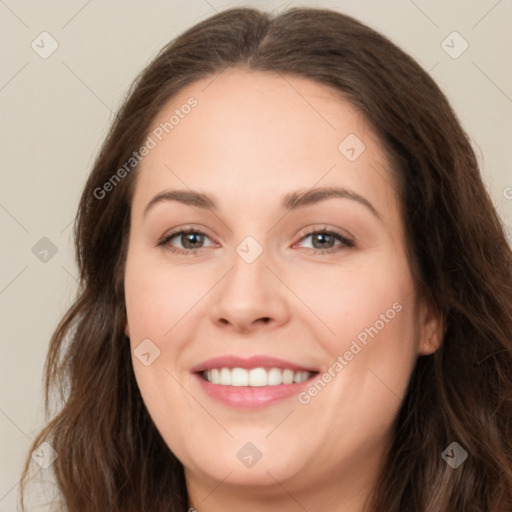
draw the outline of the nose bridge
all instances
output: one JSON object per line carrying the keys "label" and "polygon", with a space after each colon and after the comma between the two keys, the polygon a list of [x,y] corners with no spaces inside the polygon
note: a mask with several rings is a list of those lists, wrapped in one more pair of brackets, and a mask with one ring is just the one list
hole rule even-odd
{"label": "nose bridge", "polygon": [[252,236],[246,236],[235,249],[235,253],[231,260],[231,269],[229,273],[226,277],[226,283],[224,293],[235,293],[240,301],[245,302],[252,298],[257,299],[257,295],[266,294],[266,288],[270,285],[268,277],[269,272],[267,268],[269,256],[268,251]]}
{"label": "nose bridge", "polygon": [[286,315],[286,309],[280,283],[266,266],[272,266],[270,260],[270,251],[253,236],[246,236],[235,249],[234,253],[230,259],[230,268],[217,292],[212,309],[213,321],[228,322],[240,328],[246,329],[255,321],[261,319],[271,319],[282,321]]}

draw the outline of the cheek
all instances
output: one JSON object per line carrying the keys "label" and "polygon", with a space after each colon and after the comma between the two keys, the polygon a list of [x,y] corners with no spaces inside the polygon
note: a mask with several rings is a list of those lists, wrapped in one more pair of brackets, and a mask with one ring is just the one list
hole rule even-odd
{"label": "cheek", "polygon": [[180,321],[209,290],[208,277],[193,270],[193,266],[181,267],[162,265],[140,257],[135,253],[128,257],[125,276],[125,291],[127,314],[131,337],[134,341],[138,339],[150,338],[161,339],[165,338]]}
{"label": "cheek", "polygon": [[[289,278],[298,297],[302,298],[309,310],[315,317],[311,324],[318,333],[316,339],[321,340],[331,354],[336,355],[358,337],[364,343],[366,338],[371,339],[371,334],[389,332],[403,328],[402,324],[408,317],[408,313],[414,317],[410,302],[414,297],[414,284],[405,260],[390,251],[389,253],[360,255],[356,258],[348,258],[339,266],[329,265],[312,267],[295,272]],[[410,332],[409,328],[401,335],[392,338],[408,340],[406,332]],[[413,318],[409,318],[405,324],[410,323]]]}
{"label": "cheek", "polygon": [[[198,324],[198,317],[204,318],[207,313],[205,309],[206,297],[209,291],[218,279],[218,272],[208,269],[198,270],[195,265],[167,265],[161,261],[155,262],[151,257],[136,248],[128,254],[125,276],[125,296],[134,371],[142,396],[151,415],[157,425],[165,425],[166,419],[158,417],[166,410],[175,410],[186,411],[191,405],[177,382],[173,377],[182,378],[181,373],[187,367],[183,360],[183,355],[192,340],[192,335]],[[191,411],[189,416],[185,415],[180,421],[185,423],[187,418],[196,416],[198,411]],[[148,351],[151,355],[142,361],[137,356]],[[145,365],[148,358],[151,364]]]}
{"label": "cheek", "polygon": [[[418,335],[414,283],[405,259],[397,257],[393,252],[379,256],[369,255],[367,260],[360,258],[337,269],[329,268],[295,281],[297,294],[308,298],[308,306],[318,318],[311,324],[315,338],[329,356],[322,370],[331,392],[326,393],[315,403],[324,410],[328,401],[334,411],[339,403],[355,403],[360,414],[372,416],[372,421],[391,420],[400,400],[404,396],[417,355]],[[304,402],[321,393],[311,388],[311,396],[304,396]],[[343,419],[333,417],[332,421],[337,424],[345,423]]]}
{"label": "cheek", "polygon": [[[183,455],[183,447],[187,446],[186,435],[190,430],[192,418],[197,418],[198,414],[193,402],[176,381],[180,378],[176,365],[188,338],[182,334],[190,328],[190,311],[207,289],[206,284],[199,286],[200,280],[187,270],[154,263],[148,257],[133,250],[128,256],[125,275],[125,297],[132,355],[132,363],[138,387],[147,410],[157,428],[167,443],[179,458]],[[180,411],[179,418],[173,419],[174,411]],[[140,357],[141,354],[150,353],[148,358]],[[180,424],[180,428],[174,428],[175,422]],[[138,350],[144,345],[144,350]]]}

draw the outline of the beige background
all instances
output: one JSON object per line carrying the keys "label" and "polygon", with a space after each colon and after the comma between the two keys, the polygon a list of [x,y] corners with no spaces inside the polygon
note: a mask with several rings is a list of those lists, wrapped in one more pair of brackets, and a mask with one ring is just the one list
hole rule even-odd
{"label": "beige background", "polygon": [[[0,425],[0,512],[16,511],[19,474],[29,443],[42,423],[42,372],[49,336],[70,303],[76,284],[71,225],[81,188],[115,111],[133,78],[165,43],[190,25],[222,9],[236,5],[253,5],[271,10],[301,3],[264,1],[224,2],[217,0],[165,1],[42,1],[0,0],[0,29],[2,60],[0,73],[1,145],[0,227],[3,246],[0,277],[1,352]],[[470,136],[482,164],[482,172],[497,207],[509,229],[512,224],[512,62],[510,58],[512,15],[512,3],[507,0],[428,0],[357,1],[341,0],[302,4],[329,7],[350,14],[382,32],[418,60],[444,90]],[[452,31],[458,31],[470,46],[459,58],[453,60],[440,45]],[[59,43],[56,52],[43,60],[30,45],[45,30]],[[43,237],[49,238],[58,252],[43,263],[31,249]],[[462,43],[455,39],[455,51]]]}

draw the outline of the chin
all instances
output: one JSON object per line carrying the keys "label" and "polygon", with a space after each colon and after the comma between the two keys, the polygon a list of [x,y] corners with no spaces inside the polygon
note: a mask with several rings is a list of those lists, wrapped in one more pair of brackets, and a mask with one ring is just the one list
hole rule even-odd
{"label": "chin", "polygon": [[226,483],[234,485],[253,487],[275,487],[276,481],[281,482],[293,480],[304,472],[304,458],[302,450],[293,449],[287,450],[281,448],[265,446],[261,443],[240,442],[231,440],[232,447],[221,448],[217,445],[208,453],[198,454],[193,458],[189,456],[184,461],[184,465],[192,472],[202,474],[208,478],[218,482],[226,479]]}

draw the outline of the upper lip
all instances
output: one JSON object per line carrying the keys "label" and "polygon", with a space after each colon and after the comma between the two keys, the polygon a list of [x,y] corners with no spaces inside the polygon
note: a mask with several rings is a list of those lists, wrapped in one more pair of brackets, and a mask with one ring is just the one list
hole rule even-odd
{"label": "upper lip", "polygon": [[209,359],[200,363],[190,370],[197,373],[217,368],[237,368],[252,369],[261,367],[272,368],[289,369],[295,371],[301,371],[316,372],[317,370],[304,366],[280,359],[264,355],[256,355],[246,358],[233,355],[227,355]]}

